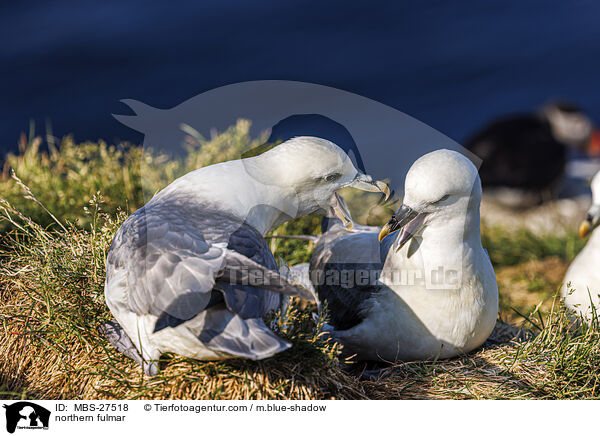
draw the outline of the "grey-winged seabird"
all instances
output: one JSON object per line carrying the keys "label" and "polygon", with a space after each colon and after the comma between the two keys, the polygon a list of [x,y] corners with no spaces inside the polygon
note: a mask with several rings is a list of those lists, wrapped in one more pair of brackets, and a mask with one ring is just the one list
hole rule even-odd
{"label": "grey-winged seabird", "polygon": [[316,137],[298,137],[289,140],[257,156],[222,163],[195,170],[174,181],[128,218],[116,233],[108,254],[105,293],[106,302],[116,321],[104,325],[104,333],[118,350],[140,363],[147,374],[154,375],[158,370],[157,361],[163,352],[169,352],[201,360],[216,360],[239,357],[256,360],[267,358],[291,345],[275,335],[264,323],[262,317],[281,306],[288,296],[312,297],[304,288],[280,275],[275,260],[264,239],[264,235],[286,221],[317,211],[334,212],[350,227],[352,222],[347,210],[339,199],[337,190],[348,186],[389,195],[387,185],[357,171],[348,156],[333,143]]}
{"label": "grey-winged seabird", "polygon": [[310,264],[310,278],[321,303],[326,302],[329,315],[329,327],[332,337],[343,344],[345,354],[357,356],[361,360],[380,360],[387,361],[447,358],[471,351],[486,340],[494,327],[498,310],[498,290],[491,262],[481,243],[479,210],[481,197],[481,183],[475,166],[464,156],[454,151],[438,150],[421,157],[411,167],[406,177],[404,203],[378,234],[378,228],[357,227],[351,233],[338,223],[329,226],[328,230],[318,238]]}

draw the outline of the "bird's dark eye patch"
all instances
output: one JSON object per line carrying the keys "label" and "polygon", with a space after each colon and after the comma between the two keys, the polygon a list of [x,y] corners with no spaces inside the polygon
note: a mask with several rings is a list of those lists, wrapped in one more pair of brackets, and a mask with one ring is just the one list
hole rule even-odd
{"label": "bird's dark eye patch", "polygon": [[449,198],[449,194],[445,195],[438,200],[433,202],[432,204],[436,204],[441,202],[444,201]]}
{"label": "bird's dark eye patch", "polygon": [[333,173],[324,177],[324,180],[327,182],[333,182],[341,178],[342,174],[340,173]]}

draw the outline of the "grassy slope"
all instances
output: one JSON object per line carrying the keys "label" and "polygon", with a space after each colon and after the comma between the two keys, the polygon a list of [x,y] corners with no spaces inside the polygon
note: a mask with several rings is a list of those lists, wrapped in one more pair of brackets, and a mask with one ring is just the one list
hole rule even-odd
{"label": "grassy slope", "polygon": [[[0,367],[0,396],[36,398],[403,398],[597,398],[599,371],[598,329],[574,332],[555,297],[565,267],[583,245],[575,236],[540,238],[523,231],[511,232],[500,228],[484,229],[483,239],[496,269],[501,295],[501,318],[514,324],[499,323],[492,337],[481,350],[461,358],[438,362],[398,364],[386,370],[378,380],[363,380],[355,375],[361,368],[339,361],[337,347],[323,341],[310,315],[310,307],[295,304],[286,323],[275,320],[279,333],[293,343],[291,350],[261,362],[236,361],[206,363],[165,355],[165,369],[155,379],[146,379],[136,365],[114,351],[97,332],[98,325],[110,316],[103,302],[104,260],[113,234],[128,213],[144,202],[138,176],[142,170],[150,186],[157,188],[191,168],[233,158],[260,143],[248,137],[248,123],[242,122],[212,139],[191,138],[190,153],[185,161],[159,165],[162,157],[145,156],[138,147],[111,147],[101,143],[77,146],[67,139],[58,150],[40,154],[36,141],[22,144],[22,153],[7,160],[31,191],[61,222],[61,226],[33,200],[23,198],[23,187],[10,178],[8,170],[0,181],[0,196],[8,200],[0,203],[0,214],[4,217],[0,245]],[[272,240],[272,248],[291,265],[308,260],[312,247],[304,241]],[[312,216],[285,225],[276,232],[304,234],[318,232],[320,217]],[[383,212],[367,218],[374,224],[385,216]]]}

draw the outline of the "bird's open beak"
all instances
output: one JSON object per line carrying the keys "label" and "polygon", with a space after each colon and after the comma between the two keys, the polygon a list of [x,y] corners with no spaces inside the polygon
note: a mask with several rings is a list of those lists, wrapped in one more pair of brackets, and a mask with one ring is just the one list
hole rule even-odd
{"label": "bird's open beak", "polygon": [[390,194],[390,190],[386,183],[379,181],[374,181],[371,176],[364,174],[359,173],[352,183],[348,186],[365,191],[372,192],[382,192],[385,196],[385,200],[389,199]]}
{"label": "bird's open beak", "polygon": [[[385,196],[384,201],[388,199],[390,195],[390,191],[386,183],[379,181],[374,181],[371,176],[359,173],[353,181],[348,186],[361,190],[371,192],[382,192]],[[351,215],[342,197],[336,192],[334,195],[331,206],[335,214],[342,222],[346,228],[346,229],[351,230],[354,225]]]}
{"label": "bird's open beak", "polygon": [[[368,175],[359,173],[353,181],[347,186],[369,192],[382,192],[385,196],[384,201],[388,199],[390,195],[390,188],[383,182],[377,181]],[[348,230],[352,230],[354,223],[352,220],[352,216],[341,195],[336,192],[333,197],[331,207],[337,216]]]}
{"label": "bird's open beak", "polygon": [[349,230],[352,230],[354,226],[351,215],[342,197],[335,191],[334,195],[332,207],[335,214],[342,222],[345,228]]}
{"label": "bird's open beak", "polygon": [[582,239],[589,234],[593,230],[597,227],[600,222],[600,205],[592,205],[588,212],[585,220],[580,223],[579,228],[579,235]]}
{"label": "bird's open beak", "polygon": [[394,243],[394,248],[396,252],[400,250],[423,226],[426,215],[425,213],[419,213],[408,206],[403,204],[394,214],[390,220],[384,225],[379,234],[379,240],[381,243],[386,236],[398,230],[402,230]]}

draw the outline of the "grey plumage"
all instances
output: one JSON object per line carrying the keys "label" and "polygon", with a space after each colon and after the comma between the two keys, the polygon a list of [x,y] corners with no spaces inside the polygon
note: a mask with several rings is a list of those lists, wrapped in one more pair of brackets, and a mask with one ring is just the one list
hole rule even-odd
{"label": "grey plumage", "polygon": [[[293,296],[310,297],[306,290],[289,282],[278,274],[276,262],[264,239],[254,228],[217,210],[203,209],[197,206],[174,205],[166,202],[136,211],[123,225],[114,240],[108,257],[107,268],[108,276],[114,268],[126,267],[128,275],[130,309],[139,314],[148,313],[159,316],[165,312],[177,318],[190,319],[206,307],[214,289],[222,292],[230,309],[239,312],[248,311],[246,305],[257,305],[253,302],[260,293],[262,309],[255,308],[250,312],[263,314],[278,307],[280,293]],[[249,279],[249,271],[262,273],[261,288],[243,286]]]}
{"label": "grey plumage", "polygon": [[288,349],[291,345],[274,334],[264,323],[262,319],[258,318],[245,319],[241,316],[228,310],[207,310],[201,328],[191,323],[188,327],[210,349],[254,360],[259,360],[272,356],[278,352]]}
{"label": "grey plumage", "polygon": [[[290,346],[270,332],[260,318],[279,308],[285,295],[312,299],[311,294],[299,285],[290,282],[278,273],[277,264],[263,237],[251,226],[211,206],[205,207],[193,204],[182,204],[174,200],[146,206],[132,214],[115,235],[107,261],[107,280],[122,280],[127,288],[126,307],[137,314],[149,313],[158,317],[154,332],[188,323],[185,327],[194,332],[207,348],[252,359],[261,359]],[[121,351],[132,347],[123,346],[120,339],[108,338]],[[206,311],[201,323],[190,321]],[[118,274],[118,270],[127,272],[125,276]]]}
{"label": "grey plumage", "polygon": [[107,338],[107,339],[116,350],[133,360],[141,366],[146,374],[151,375],[155,375],[158,371],[158,365],[154,362],[146,362],[133,343],[119,324],[115,321],[109,321],[99,326],[98,332]]}
{"label": "grey plumage", "polygon": [[339,220],[327,219],[324,223],[324,232],[316,242],[315,249],[310,261],[310,279],[318,296],[319,302],[326,302],[329,314],[329,323],[336,330],[345,330],[355,326],[363,320],[363,305],[378,292],[379,286],[375,283],[382,269],[389,244],[380,245],[377,236],[378,229],[364,226],[356,226],[353,232],[347,231]]}

